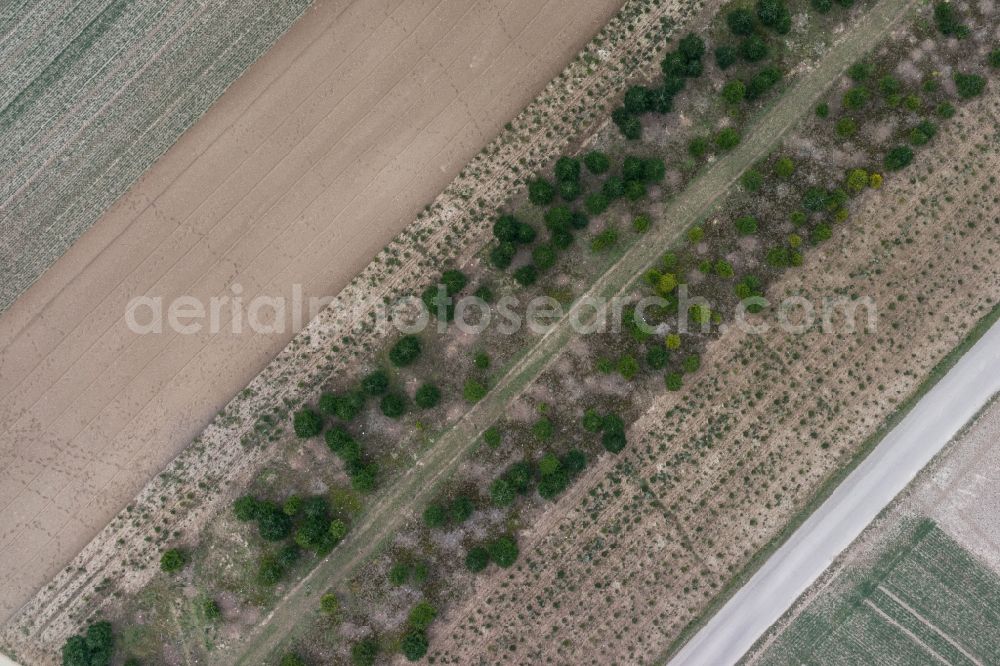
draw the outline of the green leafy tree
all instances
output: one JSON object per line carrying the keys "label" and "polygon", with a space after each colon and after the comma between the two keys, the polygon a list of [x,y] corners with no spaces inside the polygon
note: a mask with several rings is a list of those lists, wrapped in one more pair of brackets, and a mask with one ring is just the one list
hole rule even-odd
{"label": "green leafy tree", "polygon": [[659,345],[655,345],[648,349],[646,355],[646,364],[653,370],[661,370],[666,367],[669,361],[669,352],[663,347]]}
{"label": "green leafy tree", "polygon": [[233,508],[235,517],[242,522],[246,522],[254,520],[258,517],[259,507],[259,503],[257,499],[250,495],[244,495],[234,501]]}
{"label": "green leafy tree", "polygon": [[879,90],[884,96],[888,96],[900,93],[902,90],[902,82],[894,76],[886,75],[879,80]]}
{"label": "green leafy tree", "polygon": [[804,195],[803,201],[803,205],[808,211],[817,212],[821,211],[826,207],[827,192],[823,187],[814,186],[807,189]]}
{"label": "green leafy tree", "polygon": [[964,38],[968,36],[969,32],[968,27],[962,24],[959,19],[955,8],[951,3],[944,1],[940,1],[935,4],[934,9],[934,17],[935,23],[938,29],[942,34],[959,38]]}
{"label": "green leafy tree", "polygon": [[493,234],[499,241],[503,242],[514,243],[518,241],[518,232],[519,222],[514,216],[507,214],[499,216],[495,222],[492,229]]}
{"label": "green leafy tree", "polygon": [[682,364],[683,371],[690,374],[696,372],[700,367],[700,356],[696,354],[692,354],[685,358]]}
{"label": "green leafy tree", "polygon": [[756,35],[751,35],[742,40],[740,44],[740,52],[742,57],[749,62],[758,62],[768,57],[769,51],[767,44],[762,38]]}
{"label": "green leafy tree", "polygon": [[516,248],[513,243],[504,242],[490,249],[489,258],[491,265],[500,270],[504,270],[510,266],[516,253]]}
{"label": "green leafy tree", "polygon": [[789,11],[783,0],[758,0],[757,5],[757,15],[762,24],[772,29],[779,34],[787,34],[791,28],[791,16]]}
{"label": "green leafy tree", "polygon": [[359,641],[354,644],[351,649],[351,658],[354,666],[373,666],[376,660],[379,650],[379,644],[376,637],[370,636]]}
{"label": "green leafy tree", "polygon": [[858,83],[863,82],[871,76],[872,72],[872,66],[863,61],[858,61],[850,66],[847,71],[848,76],[854,81]]}
{"label": "green leafy tree", "polygon": [[629,87],[624,96],[623,105],[626,111],[630,114],[639,114],[644,113],[650,109],[651,96],[651,91],[644,86],[638,85]]}
{"label": "green leafy tree", "polygon": [[819,224],[811,230],[810,237],[814,244],[818,244],[832,237],[832,230],[828,224]]}
{"label": "green leafy tree", "polygon": [[406,335],[399,339],[390,350],[389,355],[390,362],[397,367],[404,367],[413,364],[421,354],[421,344],[419,338],[414,335]]}
{"label": "green leafy tree", "polygon": [[545,271],[551,268],[555,265],[558,256],[555,248],[549,244],[541,244],[532,249],[532,261],[539,271]]}
{"label": "green leafy tree", "polygon": [[511,505],[516,497],[516,492],[510,482],[505,478],[501,477],[492,482],[490,488],[490,495],[492,503],[499,507]]}
{"label": "green leafy tree", "polygon": [[305,660],[296,653],[287,653],[282,656],[278,666],[307,666]]}
{"label": "green leafy tree", "polygon": [[422,409],[429,409],[438,405],[441,399],[441,390],[436,386],[429,383],[425,383],[417,389],[414,398],[415,404]]}
{"label": "green leafy tree", "polygon": [[583,160],[586,167],[592,174],[599,175],[607,172],[610,168],[610,160],[605,153],[598,151],[590,151],[584,156]]}
{"label": "green leafy tree", "polygon": [[740,134],[736,129],[731,127],[720,130],[715,137],[715,145],[721,150],[729,150],[735,147],[739,144],[741,139]]}
{"label": "green leafy tree", "polygon": [[937,128],[935,124],[928,120],[923,120],[910,130],[909,139],[912,144],[918,146],[924,145],[929,142],[936,134]]}
{"label": "green leafy tree", "polygon": [[723,86],[721,94],[724,100],[730,104],[739,104],[745,98],[746,92],[746,87],[744,83],[737,78],[728,82]]}
{"label": "green leafy tree", "polygon": [[424,601],[416,604],[411,610],[408,617],[408,624],[414,629],[421,631],[426,630],[431,624],[437,616],[437,609],[430,603]]}
{"label": "green leafy tree", "polygon": [[885,156],[883,161],[886,169],[892,171],[901,170],[911,163],[914,155],[912,149],[906,146],[895,146],[888,151]]}
{"label": "green leafy tree", "polygon": [[479,401],[486,396],[488,389],[483,383],[476,379],[470,378],[465,383],[463,390],[463,396],[467,403],[473,404]]}
{"label": "green leafy tree", "polygon": [[328,528],[328,533],[334,544],[339,543],[347,534],[349,528],[343,520],[338,518],[330,521]]}
{"label": "green leafy tree", "polygon": [[864,107],[868,102],[870,98],[870,93],[866,87],[862,86],[855,86],[847,91],[844,95],[842,101],[844,108],[852,110],[858,110]]}
{"label": "green leafy tree", "polygon": [[738,36],[747,36],[753,34],[755,23],[755,18],[753,14],[749,9],[741,8],[737,8],[727,13],[726,18],[726,23],[732,33]]}
{"label": "green leafy tree", "polygon": [[598,411],[592,408],[588,408],[585,412],[582,421],[582,427],[589,432],[599,432],[603,425],[603,421],[602,417]]}
{"label": "green leafy tree", "polygon": [[611,176],[602,184],[600,192],[609,202],[621,197],[625,195],[625,182],[617,176]]}
{"label": "green leafy tree", "polygon": [[855,120],[848,116],[839,118],[835,126],[835,130],[838,136],[845,138],[851,138],[857,131],[857,124]]}
{"label": "green leafy tree", "polygon": [[495,539],[488,544],[487,549],[489,553],[490,560],[502,568],[507,568],[513,565],[519,554],[517,543],[510,535],[505,535]]}
{"label": "green leafy tree", "polygon": [[388,393],[380,400],[380,409],[383,415],[390,418],[399,418],[406,412],[406,399],[402,394],[396,393]]}
{"label": "green leafy tree", "polygon": [[513,274],[514,279],[522,286],[525,287],[533,285],[538,280],[538,270],[533,264],[527,264],[516,269]]}
{"label": "green leafy tree", "polygon": [[503,438],[500,430],[497,426],[492,426],[483,432],[483,441],[491,448],[498,448],[502,443]]}
{"label": "green leafy tree", "polygon": [[449,509],[449,517],[452,522],[456,524],[461,524],[470,518],[474,512],[475,508],[473,501],[468,496],[460,495],[451,502]]}
{"label": "green leafy tree", "polygon": [[594,192],[586,197],[584,204],[584,207],[587,213],[591,215],[598,215],[604,212],[610,204],[608,197],[602,192]]}
{"label": "green leafy tree", "polygon": [[683,377],[681,373],[675,372],[666,373],[665,380],[665,384],[668,391],[678,391],[682,388],[683,382]]}
{"label": "green leafy tree", "polygon": [[562,458],[561,465],[570,477],[574,477],[580,474],[586,468],[587,462],[586,455],[578,449],[572,449]]}
{"label": "green leafy tree", "polygon": [[444,526],[447,521],[447,514],[445,508],[439,504],[431,504],[423,511],[423,520],[426,525],[431,528],[436,528]]}
{"label": "green leafy tree", "polygon": [[596,253],[604,251],[611,248],[617,243],[618,237],[617,230],[613,227],[608,227],[595,236],[591,241],[591,251]]}
{"label": "green leafy tree", "polygon": [[344,421],[350,421],[357,417],[363,410],[365,405],[365,396],[363,392],[359,391],[350,391],[340,394],[324,393],[321,397],[318,404],[321,411],[327,415],[334,416]]}
{"label": "green leafy tree", "polygon": [[490,559],[489,553],[485,547],[481,546],[475,546],[469,550],[466,556],[465,563],[468,570],[474,573],[480,572],[488,566]]}
{"label": "green leafy tree", "polygon": [[218,621],[222,616],[222,612],[220,607],[216,600],[209,598],[204,598],[201,602],[201,608],[202,614],[207,621],[212,622]]}
{"label": "green leafy tree", "polygon": [[556,179],[560,181],[577,181],[580,176],[580,169],[581,165],[578,159],[566,156],[562,156],[556,162],[554,170]]}
{"label": "green leafy tree", "polygon": [[845,186],[848,191],[853,194],[858,194],[864,190],[868,185],[869,181],[869,174],[867,170],[860,168],[856,168],[849,171],[845,182]]}
{"label": "green leafy tree", "polygon": [[404,634],[400,646],[401,651],[408,661],[415,662],[420,660],[426,655],[429,645],[427,636],[425,631],[415,629],[411,629]]}
{"label": "green leafy tree", "polygon": [[688,152],[692,157],[699,158],[705,155],[709,147],[709,140],[705,137],[695,137],[688,143]]}
{"label": "green leafy tree", "polygon": [[980,75],[958,72],[954,72],[953,77],[959,96],[963,99],[969,99],[978,96],[985,90],[986,84],[986,79]]}
{"label": "green leafy tree", "polygon": [[536,178],[528,183],[529,201],[535,205],[542,206],[547,205],[553,201],[556,193],[555,187],[549,182],[543,178]]}
{"label": "green leafy tree", "polygon": [[161,556],[160,565],[161,570],[167,573],[174,573],[181,570],[187,564],[187,556],[183,551],[177,548],[172,548],[163,552]]}
{"label": "green leafy tree", "polygon": [[359,445],[351,434],[344,428],[340,426],[335,426],[326,431],[324,436],[327,446],[332,452],[347,461],[360,459],[361,450]]}
{"label": "green leafy tree", "polygon": [[605,449],[612,453],[618,453],[624,449],[627,442],[625,433],[623,428],[606,428],[602,434],[602,444]]}
{"label": "green leafy tree", "polygon": [[640,180],[630,180],[625,183],[625,195],[628,200],[634,202],[643,198],[647,194],[645,184]]}
{"label": "green leafy tree", "polygon": [[758,221],[753,216],[742,216],[735,221],[735,226],[739,234],[744,235],[752,235],[756,233],[758,229]]}
{"label": "green leafy tree", "polygon": [[[704,55],[706,48],[704,40],[695,33],[688,33],[678,42],[678,51],[682,56],[686,63],[690,63],[700,61]],[[687,73],[691,73],[692,69],[688,66]]]}
{"label": "green leafy tree", "polygon": [[292,520],[282,509],[282,508],[271,502],[264,502],[261,507],[260,513],[257,520],[258,530],[261,537],[267,541],[280,541],[288,537],[292,531]]}
{"label": "green leafy tree", "polygon": [[716,64],[721,70],[725,70],[737,62],[739,53],[735,47],[728,45],[721,45],[715,48],[714,55]]}
{"label": "green leafy tree", "polygon": [[637,360],[632,355],[624,355],[618,362],[617,368],[620,375],[626,380],[632,380],[638,373],[640,368]]}
{"label": "green leafy tree", "polygon": [[794,174],[795,168],[794,162],[788,156],[781,156],[775,163],[774,168],[774,172],[777,177],[783,180],[787,180]]}
{"label": "green leafy tree", "polygon": [[783,76],[782,70],[776,66],[768,66],[756,73],[750,80],[747,86],[746,93],[746,98],[752,101],[761,97],[777,83]]}
{"label": "green leafy tree", "polygon": [[757,192],[763,187],[764,181],[764,177],[762,173],[755,169],[748,169],[741,177],[741,183],[745,189],[751,192]]}
{"label": "green leafy tree", "polygon": [[328,617],[335,619],[339,617],[341,605],[337,595],[331,592],[323,595],[320,600],[320,604],[321,612]]}
{"label": "green leafy tree", "polygon": [[84,636],[74,635],[65,642],[62,649],[62,662],[64,666],[107,666],[111,664],[114,653],[114,638],[111,624],[106,621],[99,621],[88,626]]}
{"label": "green leafy tree", "polygon": [[377,480],[378,468],[375,463],[364,463],[349,466],[349,474],[351,478],[352,488],[359,492],[369,492],[375,488]]}
{"label": "green leafy tree", "polygon": [[296,412],[293,417],[293,429],[297,437],[304,439],[313,437],[318,435],[322,432],[323,422],[322,417],[315,411],[309,408],[305,408]]}
{"label": "green leafy tree", "polygon": [[297,495],[291,495],[282,503],[282,511],[290,517],[294,517],[301,510],[303,502],[301,497]]}
{"label": "green leafy tree", "polygon": [[388,373],[382,369],[378,369],[364,376],[362,383],[362,388],[365,393],[371,396],[381,396],[388,390],[390,381]]}
{"label": "green leafy tree", "polygon": [[580,196],[583,190],[582,186],[578,180],[574,181],[565,180],[558,182],[558,190],[560,198],[566,201],[574,201]]}
{"label": "green leafy tree", "polygon": [[554,434],[554,426],[551,420],[546,417],[542,417],[533,424],[532,431],[534,437],[543,442],[551,439]]}

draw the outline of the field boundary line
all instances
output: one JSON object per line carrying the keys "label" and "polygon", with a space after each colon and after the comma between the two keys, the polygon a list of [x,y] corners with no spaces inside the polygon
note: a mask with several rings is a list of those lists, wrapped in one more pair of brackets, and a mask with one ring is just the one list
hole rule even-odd
{"label": "field boundary line", "polygon": [[905,635],[922,648],[928,653],[942,663],[950,666],[951,663],[925,643],[911,631],[904,627],[881,609],[873,602],[869,599],[865,599],[864,604],[870,608],[892,626]]}
{"label": "field boundary line", "polygon": [[883,585],[879,584],[876,588],[886,595],[932,631],[951,645],[977,666],[984,666],[983,662],[963,648],[960,644],[914,609]]}

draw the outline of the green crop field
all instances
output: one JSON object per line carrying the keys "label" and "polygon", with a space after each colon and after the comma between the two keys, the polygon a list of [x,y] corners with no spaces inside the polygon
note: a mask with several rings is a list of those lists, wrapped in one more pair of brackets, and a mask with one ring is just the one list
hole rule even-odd
{"label": "green crop field", "polygon": [[1000,662],[1000,577],[982,565],[928,519],[911,526],[867,568],[847,568],[782,631],[757,662],[765,664],[953,664],[968,665]]}
{"label": "green crop field", "polygon": [[208,3],[189,0],[83,0],[74,4],[51,0],[20,0],[0,7],[0,174],[0,313],[50,266],[214,102],[231,83],[277,39],[307,7],[310,0],[214,0]]}

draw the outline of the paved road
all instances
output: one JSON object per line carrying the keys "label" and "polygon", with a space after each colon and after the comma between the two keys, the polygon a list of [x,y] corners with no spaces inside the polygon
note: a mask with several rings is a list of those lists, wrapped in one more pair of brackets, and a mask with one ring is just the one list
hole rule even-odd
{"label": "paved road", "polygon": [[1000,323],[996,323],[919,402],[821,506],[669,663],[678,666],[720,666],[736,663],[763,634],[827,568],[879,513],[991,398],[1000,388]]}

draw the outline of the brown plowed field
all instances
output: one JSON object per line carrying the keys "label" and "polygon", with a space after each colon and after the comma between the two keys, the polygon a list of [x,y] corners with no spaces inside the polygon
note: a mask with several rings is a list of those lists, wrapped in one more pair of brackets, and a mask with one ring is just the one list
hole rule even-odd
{"label": "brown plowed field", "polygon": [[302,285],[304,298],[335,294],[455,176],[461,167],[562,68],[621,5],[618,0],[529,2],[525,0],[400,2],[396,0],[319,1],[91,230],[0,318],[0,431],[0,622],[6,619],[85,545],[292,337],[291,327],[272,335],[229,334],[230,304],[221,308],[222,334],[136,336],[124,323],[128,300],[141,295],[162,296],[166,304],[179,295],[231,297],[239,284],[244,302],[256,295],[290,296],[293,283]]}

